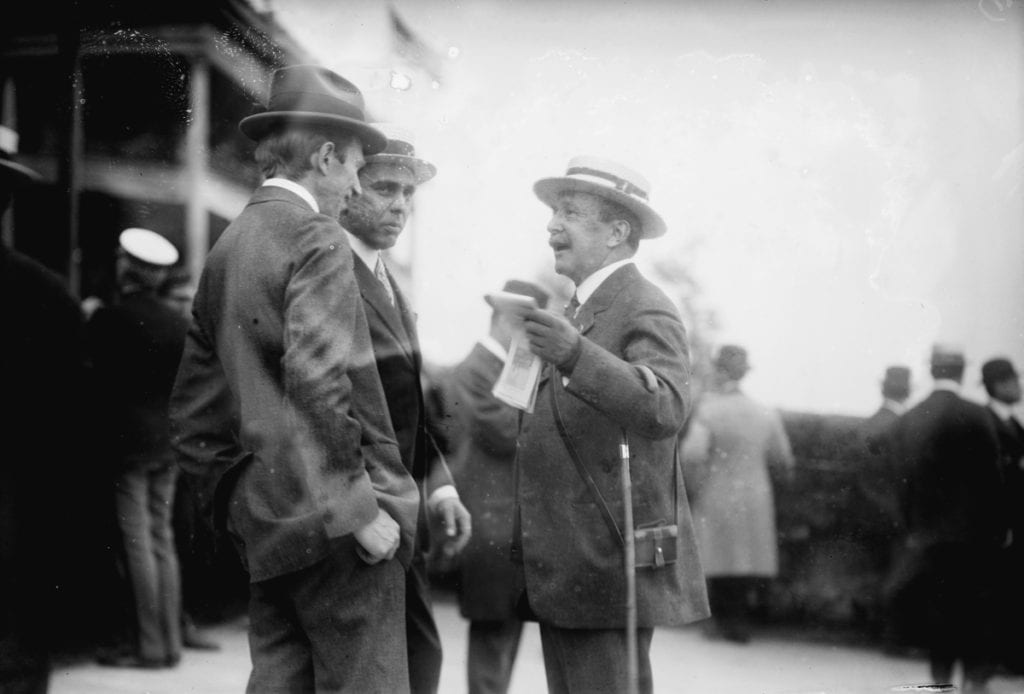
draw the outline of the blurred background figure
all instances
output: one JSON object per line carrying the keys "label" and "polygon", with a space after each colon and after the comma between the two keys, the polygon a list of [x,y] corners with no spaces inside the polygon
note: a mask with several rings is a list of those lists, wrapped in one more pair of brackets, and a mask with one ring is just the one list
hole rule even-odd
{"label": "blurred background figure", "polygon": [[862,526],[858,530],[859,538],[870,551],[873,574],[878,578],[871,583],[871,595],[863,596],[870,607],[869,619],[876,638],[880,639],[884,650],[894,654],[904,651],[907,639],[898,632],[897,626],[905,620],[889,615],[885,595],[885,583],[894,559],[901,548],[904,531],[901,514],[901,499],[905,485],[904,475],[893,456],[893,426],[906,409],[905,404],[911,393],[911,370],[908,366],[894,365],[886,368],[881,384],[882,403],[876,411],[863,422],[858,433],[861,446],[862,465],[857,478],[857,501],[864,509]]}
{"label": "blurred background figure", "polygon": [[905,508],[907,535],[895,574],[899,577],[897,599],[908,600],[904,614],[913,615],[913,631],[928,651],[931,676],[935,684],[953,682],[955,665],[963,665],[962,691],[968,694],[986,692],[994,670],[996,649],[997,593],[1002,550],[1009,537],[996,427],[986,409],[959,396],[966,363],[962,351],[937,344],[931,354],[931,374],[935,383],[933,392],[899,419],[895,431],[895,449],[908,478]]}
{"label": "blurred background figure", "polygon": [[882,403],[877,411],[866,420],[864,427],[864,440],[869,453],[873,456],[884,457],[888,444],[888,435],[896,419],[906,411],[906,403],[911,391],[911,370],[905,366],[891,366],[886,369],[881,386]]}
{"label": "blurred background figure", "polygon": [[[693,500],[693,513],[704,571],[707,577],[712,616],[707,635],[743,643],[750,639],[750,610],[761,602],[769,581],[779,570],[772,471],[787,479],[792,473],[794,458],[780,416],[776,411],[751,399],[740,390],[740,383],[750,368],[746,350],[737,345],[723,345],[714,362],[714,385],[697,406],[687,443],[683,442],[689,458],[702,459],[704,470]],[[692,437],[700,437],[705,447],[700,453],[693,453]]]}
{"label": "blurred background figure", "polygon": [[112,305],[96,307],[88,323],[90,352],[97,385],[107,393],[108,419],[113,425],[115,506],[123,543],[125,564],[134,599],[135,643],[124,651],[100,657],[102,664],[125,667],[161,668],[177,666],[181,656],[181,593],[178,557],[173,535],[172,518],[177,472],[169,438],[168,402],[189,323],[158,294],[179,256],[177,249],[161,235],[147,229],[131,228],[120,233],[116,261],[117,294]]}
{"label": "blurred background figure", "polygon": [[1000,445],[1001,467],[1003,472],[1010,518],[1011,544],[1006,553],[1001,594],[998,607],[1003,619],[1000,640],[1003,664],[1016,673],[1024,673],[1024,643],[1018,634],[1024,623],[1024,429],[1014,410],[1022,396],[1019,376],[1012,362],[1005,358],[994,358],[981,365],[982,381],[989,397],[988,408],[996,429]]}
{"label": "blurred background figure", "polygon": [[[460,493],[473,519],[475,531],[459,558],[458,592],[460,612],[469,622],[467,673],[469,694],[504,694],[508,689],[523,627],[509,596],[514,594],[514,568],[510,560],[514,505],[513,469],[519,423],[519,411],[495,398],[491,391],[504,366],[513,331],[512,320],[506,313],[494,310],[491,316],[489,333],[480,340],[452,372],[450,403],[461,435],[451,467]],[[547,307],[548,294],[537,285],[518,280],[508,280],[502,291],[534,297],[541,308]]]}
{"label": "blurred background figure", "polygon": [[[176,482],[172,515],[172,522],[181,580],[182,645],[186,648],[201,650],[219,650],[219,645],[199,629],[195,615],[203,610],[204,603],[213,593],[212,588],[219,578],[214,571],[217,561],[217,543],[212,524],[204,519],[212,517],[212,509],[206,508],[205,501],[212,498],[215,484],[212,478],[195,475],[179,475]],[[191,309],[196,287],[191,274],[186,269],[178,267],[170,270],[158,291],[158,296],[163,303],[187,322],[191,320]]]}
{"label": "blurred background figure", "polygon": [[[48,690],[51,653],[83,613],[71,610],[65,600],[74,583],[67,581],[68,563],[81,560],[81,529],[90,529],[89,517],[80,513],[81,497],[75,506],[66,505],[69,490],[88,496],[88,487],[76,485],[83,466],[82,439],[76,429],[83,365],[81,312],[62,277],[0,241],[0,315],[6,328],[0,346],[0,402],[3,408],[4,453],[0,469],[0,691],[11,694],[39,694]],[[17,132],[0,125],[0,215],[4,215],[19,192],[39,179],[38,173],[15,162]],[[74,571],[88,572],[89,566],[75,566]]]}

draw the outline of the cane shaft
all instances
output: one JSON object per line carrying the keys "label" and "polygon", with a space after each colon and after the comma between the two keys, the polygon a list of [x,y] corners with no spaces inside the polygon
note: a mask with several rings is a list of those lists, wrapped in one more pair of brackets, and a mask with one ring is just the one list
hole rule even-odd
{"label": "cane shaft", "polygon": [[624,433],[620,444],[621,464],[621,485],[623,490],[624,508],[624,537],[626,588],[626,610],[627,670],[629,694],[637,694],[638,688],[637,618],[635,545],[633,511],[630,469],[630,455],[628,441]]}

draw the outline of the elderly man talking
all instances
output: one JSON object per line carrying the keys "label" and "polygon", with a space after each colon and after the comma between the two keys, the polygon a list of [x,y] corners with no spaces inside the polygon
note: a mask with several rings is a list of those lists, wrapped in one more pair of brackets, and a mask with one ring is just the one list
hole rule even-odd
{"label": "elderly man talking", "polygon": [[525,314],[525,328],[531,350],[546,362],[533,413],[524,416],[519,440],[513,558],[520,566],[520,589],[515,597],[521,616],[539,621],[549,691],[561,693],[624,692],[631,688],[627,649],[626,506],[620,469],[623,442],[628,444],[636,538],[636,609],[639,691],[652,691],[649,651],[654,625],[680,625],[708,616],[707,599],[682,479],[675,456],[675,440],[691,408],[689,355],[684,327],[674,304],[639,272],[632,259],[642,240],[662,236],[667,228],[649,203],[649,185],[643,177],[618,163],[598,157],[572,158],[564,176],[541,179],[533,186],[537,196],[553,210],[547,229],[557,272],[572,280],[576,290],[564,316],[534,308]]}

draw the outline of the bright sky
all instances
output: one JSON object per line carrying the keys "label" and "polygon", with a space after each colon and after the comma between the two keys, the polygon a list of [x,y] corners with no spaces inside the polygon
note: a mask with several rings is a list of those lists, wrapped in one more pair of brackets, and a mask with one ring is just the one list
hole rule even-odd
{"label": "bright sky", "polygon": [[444,82],[438,90],[416,75],[413,88],[402,93],[387,86],[392,57],[386,4],[367,0],[263,0],[284,26],[326,65],[359,84],[375,116],[412,126],[420,154],[437,164],[440,174],[417,195],[417,215],[395,255],[413,262],[413,290],[425,358],[441,365],[458,362],[487,327],[488,309],[480,298],[510,277],[550,280],[567,295],[569,281],[553,276],[545,229],[548,213],[531,192],[535,179],[563,173],[569,157],[584,153],[612,157],[643,172],[653,184],[652,203],[669,222],[668,236],[642,244],[638,262],[676,300],[684,297],[671,268],[684,268],[700,285],[690,327],[715,344],[734,341],[748,347],[754,367],[745,384],[751,394],[779,407],[810,412],[869,414],[876,406],[884,366],[900,362],[914,369],[915,398],[930,390],[925,361],[933,341],[956,342],[968,354],[967,394],[981,400],[977,371],[984,360],[1001,353],[1024,367],[1024,4],[1017,0],[832,3],[761,0],[741,2],[586,2],[408,0],[393,4],[411,29],[444,56]]}

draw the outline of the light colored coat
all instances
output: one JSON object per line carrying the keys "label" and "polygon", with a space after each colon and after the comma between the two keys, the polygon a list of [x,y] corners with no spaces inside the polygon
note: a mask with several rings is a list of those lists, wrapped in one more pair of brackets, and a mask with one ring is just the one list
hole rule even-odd
{"label": "light colored coat", "polygon": [[778,572],[778,560],[774,498],[769,468],[791,469],[794,463],[790,445],[777,412],[754,401],[738,390],[725,393],[708,393],[699,405],[691,435],[706,432],[706,447],[703,457],[703,485],[694,502],[694,518],[704,571],[707,576],[775,576]]}

